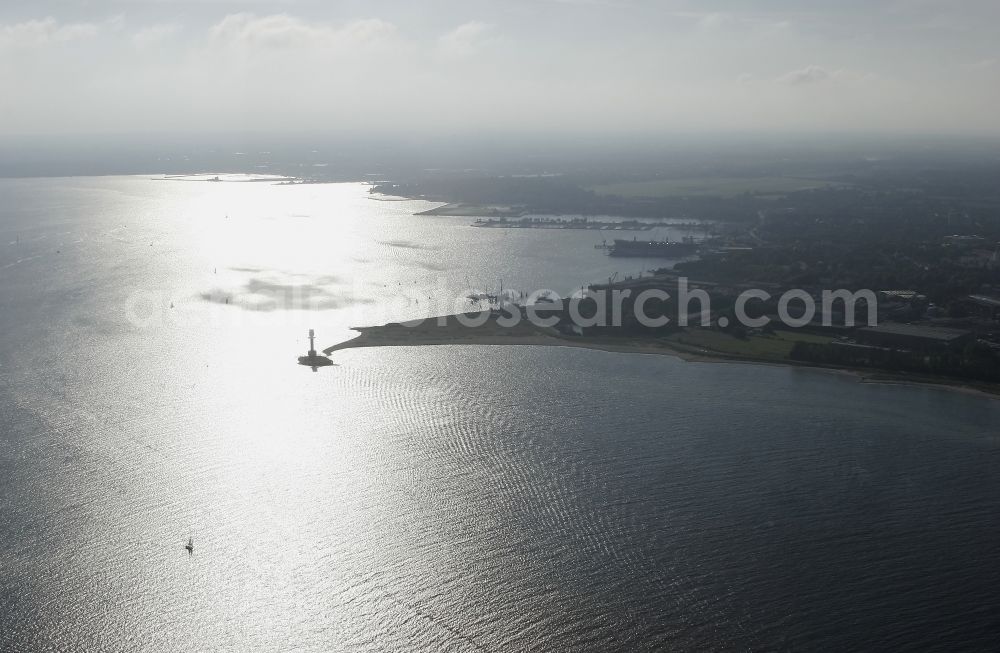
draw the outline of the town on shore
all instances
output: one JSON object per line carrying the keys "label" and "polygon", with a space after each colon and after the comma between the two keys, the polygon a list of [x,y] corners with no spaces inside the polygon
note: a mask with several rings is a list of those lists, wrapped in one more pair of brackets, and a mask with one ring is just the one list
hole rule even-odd
{"label": "town on shore", "polygon": [[[711,297],[710,323],[684,327],[679,324],[678,306],[667,300],[659,310],[676,319],[653,329],[634,320],[626,300],[621,324],[579,328],[563,308],[553,327],[520,326],[518,330],[479,328],[473,333],[453,326],[429,326],[403,331],[387,326],[364,331],[357,345],[384,340],[408,342],[529,340],[543,338],[546,344],[588,343],[604,347],[659,348],[685,355],[838,368],[979,387],[991,391],[1000,383],[1000,187],[996,186],[997,163],[975,159],[935,168],[902,158],[893,166],[882,161],[786,174],[747,174],[742,178],[708,175],[698,179],[647,178],[637,170],[581,176],[426,176],[371,185],[371,193],[427,199],[447,203],[426,213],[437,216],[476,217],[475,227],[645,231],[648,225],[670,223],[693,234],[679,241],[616,234],[593,244],[613,255],[642,257],[650,272],[589,286],[593,290],[661,290],[676,298],[679,278]],[[869,292],[869,298],[790,326],[777,319],[781,294],[793,289],[821,303],[823,291]],[[764,327],[747,327],[734,315],[739,294],[751,289],[767,291],[770,300],[752,302],[756,317],[770,318]]]}

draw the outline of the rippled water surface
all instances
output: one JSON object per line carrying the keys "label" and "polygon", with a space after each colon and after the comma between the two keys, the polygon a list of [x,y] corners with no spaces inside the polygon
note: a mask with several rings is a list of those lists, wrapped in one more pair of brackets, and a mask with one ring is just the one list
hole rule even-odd
{"label": "rippled water surface", "polygon": [[260,183],[172,182],[132,177],[0,181],[0,650],[174,651],[881,650],[946,648],[991,649],[1000,630],[1000,452],[1000,403],[935,389],[861,384],[846,376],[774,367],[684,363],[671,358],[534,347],[446,347],[369,349],[337,353],[336,366],[314,373],[293,363],[306,347],[304,329],[317,328],[323,346],[350,337],[349,327],[434,313],[468,286],[570,289],[613,273],[635,273],[654,262],[610,260],[592,247],[601,237],[592,233],[472,229],[463,218],[413,218],[423,202],[372,202],[361,185],[279,187]]}

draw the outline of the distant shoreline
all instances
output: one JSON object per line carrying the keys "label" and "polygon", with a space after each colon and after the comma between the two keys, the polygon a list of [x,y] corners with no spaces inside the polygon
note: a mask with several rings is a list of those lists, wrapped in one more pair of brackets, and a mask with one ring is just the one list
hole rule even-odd
{"label": "distant shoreline", "polygon": [[[790,360],[765,359],[731,354],[679,344],[666,339],[565,337],[552,329],[545,329],[523,322],[514,327],[504,328],[490,321],[479,327],[463,326],[453,315],[425,319],[420,325],[407,325],[395,323],[371,327],[354,327],[360,336],[323,349],[326,355],[349,349],[380,347],[474,345],[479,346],[540,346],[578,348],[613,353],[670,356],[687,362],[706,363],[729,363],[802,368],[849,375],[862,383],[917,386],[941,389],[1000,400],[1000,386],[970,383],[957,379],[913,376],[874,369],[833,366]],[[438,326],[438,319],[446,320],[445,326]]]}
{"label": "distant shoreline", "polygon": [[[421,216],[473,217],[516,218],[524,216],[526,212],[524,208],[506,206],[473,204],[460,202],[446,203],[437,207],[415,213],[414,215]],[[409,198],[413,199],[425,199],[423,198]]]}

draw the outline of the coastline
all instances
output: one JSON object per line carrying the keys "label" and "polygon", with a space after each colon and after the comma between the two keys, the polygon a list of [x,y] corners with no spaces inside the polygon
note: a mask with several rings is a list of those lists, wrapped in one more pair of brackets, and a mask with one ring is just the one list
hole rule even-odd
{"label": "coastline", "polygon": [[[413,214],[419,216],[471,217],[510,218],[521,218],[525,213],[524,209],[507,206],[482,205],[463,202],[452,202]],[[417,197],[409,199],[426,199]]]}
{"label": "coastline", "polygon": [[358,337],[324,348],[325,355],[348,349],[383,347],[434,346],[540,346],[577,348],[612,353],[669,356],[691,363],[723,363],[802,368],[850,376],[862,383],[933,388],[993,399],[1000,400],[1000,386],[971,383],[958,379],[913,376],[874,369],[832,366],[789,360],[766,359],[701,349],[664,339],[566,337],[551,329],[546,329],[525,323],[509,328],[501,327],[492,322],[476,327],[460,325],[453,315],[428,319],[417,325],[394,323],[379,326],[351,328],[359,333]]}

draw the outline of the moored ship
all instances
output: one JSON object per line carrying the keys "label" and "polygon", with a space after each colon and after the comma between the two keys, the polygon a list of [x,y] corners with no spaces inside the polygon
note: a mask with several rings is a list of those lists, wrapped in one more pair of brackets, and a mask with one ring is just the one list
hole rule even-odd
{"label": "moored ship", "polygon": [[670,241],[666,239],[658,241],[631,239],[633,240],[615,239],[613,244],[608,249],[609,256],[626,257],[664,257],[669,258],[687,256],[697,252],[699,244],[689,237],[679,241]]}

